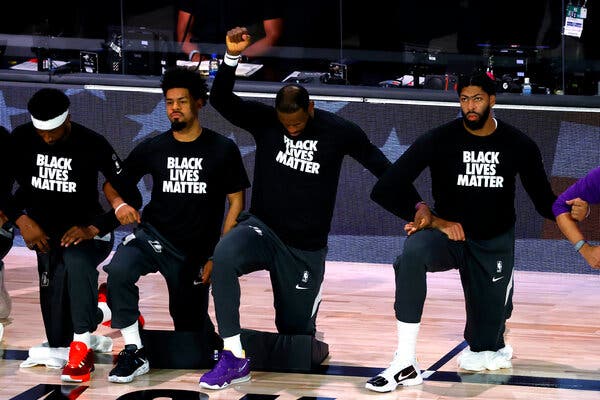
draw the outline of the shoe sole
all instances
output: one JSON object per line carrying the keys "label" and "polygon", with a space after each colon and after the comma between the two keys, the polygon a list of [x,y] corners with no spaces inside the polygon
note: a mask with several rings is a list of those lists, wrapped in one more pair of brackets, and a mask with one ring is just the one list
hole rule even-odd
{"label": "shoe sole", "polygon": [[61,381],[65,382],[69,382],[80,383],[89,381],[91,378],[91,373],[86,374],[77,376],[67,375],[61,375]]}
{"label": "shoe sole", "polygon": [[215,390],[223,389],[227,387],[232,384],[243,383],[248,381],[251,379],[251,375],[249,373],[248,375],[240,378],[234,379],[230,382],[229,383],[225,382],[222,386],[216,385],[210,385],[207,383],[203,382],[199,382],[199,385],[204,388]]}
{"label": "shoe sole", "polygon": [[403,380],[402,382],[395,384],[389,384],[385,386],[380,387],[374,386],[368,383],[365,384],[365,388],[369,390],[381,393],[390,392],[394,391],[398,386],[413,386],[422,384],[423,380],[421,376],[416,378]]}
{"label": "shoe sole", "polygon": [[496,371],[502,369],[507,369],[512,368],[512,363],[509,361],[501,365],[492,366],[488,365],[482,366],[473,366],[465,365],[467,366],[459,365],[460,369],[471,372],[481,372],[487,370],[492,371]]}
{"label": "shoe sole", "polygon": [[145,374],[149,372],[149,364],[147,360],[144,364],[134,371],[131,375],[123,377],[118,376],[114,375],[110,375],[108,376],[108,380],[109,382],[118,383],[128,383],[132,382],[135,377]]}

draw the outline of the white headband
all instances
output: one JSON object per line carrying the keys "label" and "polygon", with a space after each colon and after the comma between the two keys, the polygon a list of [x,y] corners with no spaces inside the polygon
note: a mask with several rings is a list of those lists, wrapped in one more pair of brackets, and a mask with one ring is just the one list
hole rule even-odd
{"label": "white headband", "polygon": [[66,119],[69,113],[68,108],[64,113],[54,118],[45,121],[39,120],[31,116],[31,119],[33,123],[34,127],[40,130],[52,130],[62,125]]}

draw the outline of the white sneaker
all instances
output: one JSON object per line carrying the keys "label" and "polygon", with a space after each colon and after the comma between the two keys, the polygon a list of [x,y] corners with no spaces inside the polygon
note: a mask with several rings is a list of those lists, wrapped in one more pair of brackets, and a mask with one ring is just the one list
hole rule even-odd
{"label": "white sneaker", "polygon": [[69,351],[69,347],[65,347],[51,348],[46,341],[41,345],[30,348],[28,354],[28,358],[20,364],[20,368],[27,368],[39,365],[44,365],[49,368],[63,368],[67,363]]}
{"label": "white sneaker", "polygon": [[0,323],[0,341],[2,340],[4,331],[4,327],[2,323]]}
{"label": "white sneaker", "polygon": [[102,352],[100,353],[112,352],[113,346],[113,341],[110,337],[101,335],[91,335],[90,348],[95,352]]}
{"label": "white sneaker", "polygon": [[[44,365],[49,368],[62,369],[67,363],[69,356],[69,347],[50,348],[48,342],[45,342],[40,345],[29,348],[28,358],[20,364],[20,368],[28,368],[40,365]],[[91,335],[91,348],[96,352],[112,352],[113,341],[110,337],[99,335]]]}
{"label": "white sneaker", "polygon": [[420,385],[423,381],[419,367],[416,360],[411,363],[400,363],[394,360],[389,367],[377,375],[368,380],[364,388],[377,392],[389,392],[395,390],[399,385],[406,386]]}
{"label": "white sneaker", "polygon": [[513,367],[512,366],[511,358],[512,360],[513,350],[511,346],[507,344],[501,349],[495,352],[489,351],[474,352],[467,348],[458,356],[458,366],[465,370],[473,371],[494,370]]}

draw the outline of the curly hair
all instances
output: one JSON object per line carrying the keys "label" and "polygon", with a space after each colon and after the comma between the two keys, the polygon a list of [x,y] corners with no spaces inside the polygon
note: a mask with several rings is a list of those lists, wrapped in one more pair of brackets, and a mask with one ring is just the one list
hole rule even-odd
{"label": "curly hair", "polygon": [[208,87],[205,80],[197,71],[184,67],[173,67],[166,70],[161,79],[161,88],[165,96],[169,89],[176,88],[184,88],[188,90],[193,99],[198,100],[202,100],[205,104],[208,99]]}

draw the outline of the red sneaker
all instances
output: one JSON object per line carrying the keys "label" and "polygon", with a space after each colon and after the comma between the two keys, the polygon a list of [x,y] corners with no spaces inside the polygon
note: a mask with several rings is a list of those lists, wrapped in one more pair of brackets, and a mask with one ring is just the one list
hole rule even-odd
{"label": "red sneaker", "polygon": [[107,283],[105,282],[101,284],[98,289],[98,302],[107,302]]}
{"label": "red sneaker", "polygon": [[[98,291],[98,303],[103,302],[107,303],[107,283],[105,282],[99,286]],[[145,320],[143,316],[140,314],[138,321],[140,328],[143,328],[145,324]],[[102,325],[109,327],[111,326],[111,320],[107,320],[109,321],[102,322]]]}
{"label": "red sneaker", "polygon": [[[107,301],[107,283],[105,282],[99,286],[98,291],[98,303],[104,302],[105,304]],[[111,319],[107,321],[100,323],[105,326],[110,327],[111,323]]]}
{"label": "red sneaker", "polygon": [[67,363],[62,372],[61,380],[67,382],[82,382],[89,381],[91,374],[94,370],[93,354],[93,350],[90,349],[82,342],[75,341],[70,344],[69,358]]}

